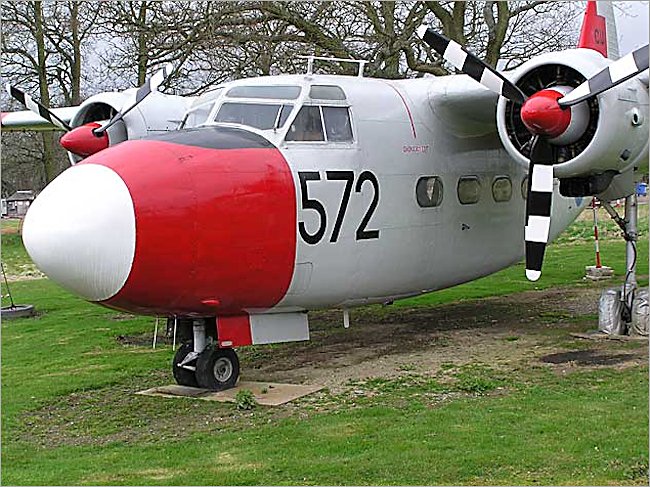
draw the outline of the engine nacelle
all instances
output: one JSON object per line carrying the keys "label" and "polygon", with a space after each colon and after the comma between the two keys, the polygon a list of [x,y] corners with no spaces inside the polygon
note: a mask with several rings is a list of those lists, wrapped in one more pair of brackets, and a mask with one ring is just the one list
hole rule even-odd
{"label": "engine nacelle", "polygon": [[[115,124],[107,130],[109,145],[114,145],[129,139],[138,139],[153,134],[175,130],[179,125],[185,111],[194,98],[163,94],[159,92],[152,92],[148,97],[125,115],[123,119]],[[93,122],[106,122],[115,114],[128,108],[135,103],[135,94],[138,89],[134,88],[120,92],[107,92],[94,95],[83,102],[69,125],[74,128]],[[69,152],[70,161],[74,164],[84,158]]]}
{"label": "engine nacelle", "polygon": [[[554,176],[560,178],[584,178],[610,173],[622,173],[640,165],[647,165],[648,151],[648,90],[638,79],[631,79],[595,97],[571,107],[571,123],[564,132],[548,140],[555,149],[557,162],[554,166]],[[543,54],[525,63],[508,76],[527,96],[549,88],[565,94],[606,67],[611,62],[595,51],[588,49],[574,49],[556,53]],[[506,150],[517,162],[528,167],[532,134],[524,125],[519,114],[519,106],[504,98],[500,98],[497,108],[497,123],[499,135]]]}

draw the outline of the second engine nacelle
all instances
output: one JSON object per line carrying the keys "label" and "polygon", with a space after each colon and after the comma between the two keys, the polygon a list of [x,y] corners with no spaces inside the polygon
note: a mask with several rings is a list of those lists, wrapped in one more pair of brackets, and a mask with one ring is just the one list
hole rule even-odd
{"label": "second engine nacelle", "polygon": [[[555,151],[554,176],[560,178],[583,178],[605,174],[618,174],[640,165],[647,165],[648,151],[648,93],[646,87],[637,79],[631,79],[595,97],[571,107],[571,122],[562,133],[549,139]],[[546,88],[565,94],[606,67],[611,62],[595,51],[588,49],[575,49],[557,53],[544,54],[525,63],[508,76],[528,97]],[[497,123],[499,135],[506,150],[516,161],[527,167],[530,154],[532,134],[524,125],[520,116],[520,106],[504,98],[500,98],[497,109]]]}
{"label": "second engine nacelle", "polygon": [[[166,132],[177,128],[189,103],[194,98],[163,94],[159,92],[152,92],[148,97],[125,115],[123,119],[115,124],[107,130],[109,145],[114,145],[129,139],[137,139],[157,133]],[[135,102],[135,94],[138,89],[131,89],[121,92],[106,92],[95,95],[84,101],[70,123],[71,127],[76,128],[94,122],[105,122],[120,111],[124,111]],[[69,152],[70,159],[73,164],[80,161],[83,157]]]}

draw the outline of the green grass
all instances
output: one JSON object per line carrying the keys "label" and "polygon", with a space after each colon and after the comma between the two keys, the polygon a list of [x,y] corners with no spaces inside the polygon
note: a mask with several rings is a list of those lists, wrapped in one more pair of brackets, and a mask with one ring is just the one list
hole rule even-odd
{"label": "green grass", "polygon": [[[239,410],[234,405],[179,399],[163,399],[133,395],[136,390],[171,382],[171,348],[125,346],[116,340],[118,336],[153,332],[153,321],[101,308],[75,298],[46,279],[11,283],[15,302],[36,304],[39,314],[36,318],[2,322],[2,484],[187,484],[191,485],[366,484],[634,484],[648,484],[648,366],[578,371],[563,376],[539,365],[506,371],[478,363],[444,365],[436,377],[420,377],[407,365],[397,379],[372,379],[349,386],[370,393],[359,396],[324,392],[284,408]],[[592,286],[581,279],[594,256],[592,243],[577,240],[551,246],[541,282],[526,282],[521,264],[470,284],[400,302],[381,311],[399,316],[401,306],[427,306],[561,285]],[[624,244],[607,239],[601,244],[604,261],[620,276],[624,269]],[[26,261],[20,242],[3,236],[3,258],[11,267]],[[647,276],[648,237],[639,243],[639,274]],[[637,343],[620,344],[622,350],[635,350]],[[519,343],[520,336],[505,336],[504,340]],[[542,321],[559,317],[541,316]]]}
{"label": "green grass", "polygon": [[[556,239],[557,243],[562,244],[578,242],[593,241],[594,234],[593,221],[593,211],[588,207],[571,226]],[[599,240],[617,239],[621,239],[621,231],[619,227],[609,216],[603,208],[598,208],[597,213]],[[638,218],[638,232],[639,240],[648,240],[648,204],[639,205]],[[615,208],[620,216],[624,217],[624,207],[619,208]]]}
{"label": "green grass", "polygon": [[20,225],[20,220],[11,219],[13,220],[2,220],[2,233],[1,237],[2,251],[2,261],[6,273],[11,276],[27,276],[40,275],[24,248],[21,237],[19,233]]}
{"label": "green grass", "polygon": [[[525,276],[525,265],[521,263],[484,278],[451,288],[428,294],[395,302],[395,306],[431,306],[456,301],[476,299],[492,296],[512,294],[518,292],[545,289],[561,285],[584,286],[592,286],[591,282],[584,280],[585,266],[595,265],[593,243],[589,242],[573,242],[569,244],[554,243],[549,246],[545,258],[542,277],[536,282],[529,282]],[[625,275],[625,242],[617,240],[604,240],[599,243],[603,264],[613,268],[617,279],[613,282],[617,282]],[[637,243],[637,274],[639,285],[648,286],[648,241],[647,237]]]}

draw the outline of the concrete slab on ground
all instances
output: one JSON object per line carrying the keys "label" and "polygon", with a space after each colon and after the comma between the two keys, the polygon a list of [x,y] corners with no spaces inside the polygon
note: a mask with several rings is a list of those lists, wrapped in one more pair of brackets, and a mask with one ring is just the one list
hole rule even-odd
{"label": "concrete slab on ground", "polygon": [[614,277],[614,272],[612,268],[607,266],[603,266],[599,267],[595,266],[586,266],[585,269],[586,275],[584,276],[588,279],[595,281],[610,279]]}
{"label": "concrete slab on ground", "polygon": [[205,389],[176,385],[176,384],[157,387],[138,392],[135,394],[162,397],[182,397],[221,402],[235,402],[235,396],[241,390],[248,390],[252,392],[258,404],[269,406],[278,406],[321,390],[324,386],[286,384],[276,383],[240,381],[234,388],[217,392]]}

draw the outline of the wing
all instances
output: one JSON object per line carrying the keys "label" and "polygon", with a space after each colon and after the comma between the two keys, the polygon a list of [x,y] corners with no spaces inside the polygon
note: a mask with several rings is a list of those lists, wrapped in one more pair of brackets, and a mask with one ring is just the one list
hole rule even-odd
{"label": "wing", "polygon": [[496,110],[498,95],[477,83],[466,75],[453,75],[438,78],[434,78],[429,93],[429,102],[434,113],[443,124],[447,126],[456,137],[474,137],[494,134],[495,141],[498,137],[497,133]]}
{"label": "wing", "polygon": [[[14,131],[33,130],[40,131],[63,130],[28,109],[24,111],[10,112],[4,112],[0,113],[0,126],[3,131]],[[64,107],[51,110],[63,121],[69,123],[78,111],[80,107],[76,106],[74,107]]]}

